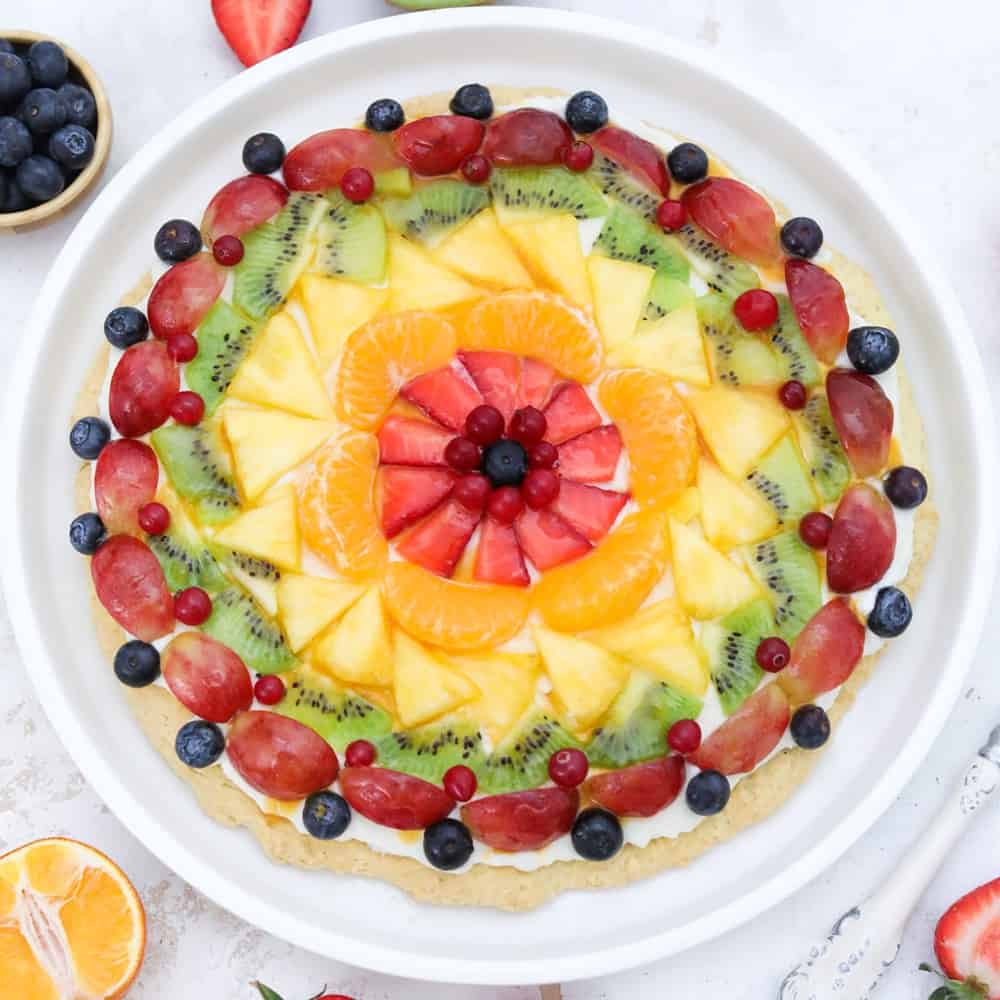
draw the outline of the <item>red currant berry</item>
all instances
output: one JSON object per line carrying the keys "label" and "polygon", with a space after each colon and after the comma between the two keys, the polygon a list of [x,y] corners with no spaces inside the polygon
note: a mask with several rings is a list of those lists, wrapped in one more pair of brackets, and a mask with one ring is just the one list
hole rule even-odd
{"label": "red currant berry", "polygon": [[240,263],[244,256],[244,245],[238,237],[230,235],[224,235],[216,239],[213,244],[213,255],[217,263],[226,267],[232,267]]}
{"label": "red currant berry", "polygon": [[507,486],[494,490],[487,501],[487,512],[491,518],[501,524],[508,525],[513,523],[524,509],[524,502],[517,487],[511,486]]}
{"label": "red currant berry", "polygon": [[353,203],[362,203],[368,200],[374,192],[374,178],[368,170],[362,167],[352,167],[345,172],[342,178],[340,186],[344,196]]}
{"label": "red currant berry", "polygon": [[465,420],[465,435],[472,441],[481,445],[486,445],[498,440],[502,437],[504,429],[504,419],[499,410],[489,404],[482,404],[472,409]]}
{"label": "red currant berry", "polygon": [[778,673],[788,665],[791,653],[788,643],[779,637],[769,637],[762,640],[758,645],[755,656],[758,664],[763,670],[772,673]]}
{"label": "red currant berry", "polygon": [[791,410],[800,410],[805,407],[807,400],[807,391],[804,385],[800,382],[796,380],[789,380],[782,385],[777,393],[780,401],[785,408]]}
{"label": "red currant berry", "polygon": [[736,317],[745,330],[753,332],[762,330],[774,324],[778,317],[778,304],[774,295],[769,291],[762,289],[751,289],[738,296],[733,304],[733,310]]}
{"label": "red currant berry", "polygon": [[173,399],[170,405],[170,415],[177,423],[187,425],[197,425],[204,416],[205,406],[203,399],[199,394],[186,390],[178,393]]}
{"label": "red currant berry", "polygon": [[560,491],[560,481],[558,475],[550,469],[542,468],[530,469],[521,485],[522,496],[527,506],[534,510],[539,510],[547,506],[556,499]]}
{"label": "red currant berry", "polygon": [[257,679],[254,686],[254,696],[259,703],[266,705],[275,705],[282,701],[286,693],[286,688],[282,679],[276,675],[265,675]]}
{"label": "red currant berry", "polygon": [[527,448],[540,441],[545,435],[547,428],[547,421],[544,414],[535,407],[528,406],[516,410],[512,416],[509,425],[509,436]]}
{"label": "red currant berry", "polygon": [[190,361],[197,355],[199,346],[196,338],[189,333],[178,333],[170,336],[167,340],[167,350],[171,357],[179,363],[185,363]]}
{"label": "red currant berry", "polygon": [[491,484],[485,476],[479,473],[468,473],[457,480],[452,489],[452,497],[466,508],[472,511],[480,511],[485,507],[491,491]]}
{"label": "red currant berry", "polygon": [[202,589],[198,587],[190,587],[177,592],[174,598],[174,607],[175,617],[184,624],[192,626],[198,626],[205,622],[212,612],[212,601],[209,595]]}
{"label": "red currant berry", "polygon": [[482,184],[489,178],[492,168],[490,161],[480,154],[472,154],[464,159],[460,166],[460,171],[465,179],[471,184]]}
{"label": "red currant berry", "polygon": [[673,232],[684,226],[687,220],[687,214],[684,204],[680,201],[667,199],[660,203],[656,212],[656,222],[666,232]]}
{"label": "red currant berry", "polygon": [[151,535],[159,535],[164,533],[168,530],[171,518],[169,510],[162,504],[155,502],[149,502],[140,507],[137,513],[138,524],[142,530]]}
{"label": "red currant berry", "polygon": [[821,550],[827,547],[828,542],[833,522],[831,516],[818,511],[807,513],[799,522],[799,534],[802,541],[811,548]]}
{"label": "red currant berry", "polygon": [[589,768],[589,762],[587,756],[582,750],[575,748],[567,748],[556,751],[549,759],[548,766],[549,777],[557,785],[564,788],[574,788],[579,786],[586,778]]}
{"label": "red currant berry", "polygon": [[376,759],[377,754],[375,746],[367,740],[359,739],[348,744],[345,751],[345,760],[348,767],[370,766]]}
{"label": "red currant berry", "polygon": [[475,794],[478,784],[476,775],[471,769],[463,765],[455,765],[448,769],[443,776],[443,786],[446,793],[458,802],[467,802]]}
{"label": "red currant berry", "polygon": [[580,140],[562,150],[562,163],[570,170],[574,172],[582,172],[587,170],[592,164],[594,157],[594,150],[587,142]]}
{"label": "red currant berry", "polygon": [[556,463],[558,459],[558,451],[556,447],[549,442],[541,441],[530,447],[528,454],[529,465],[533,468],[552,468]]}
{"label": "red currant berry", "polygon": [[447,444],[444,454],[445,460],[450,467],[461,472],[474,470],[479,466],[481,457],[479,447],[473,442],[467,438],[461,437],[456,437]]}
{"label": "red currant berry", "polygon": [[694,719],[683,719],[674,723],[669,729],[667,735],[667,746],[678,754],[689,754],[695,752],[701,744],[702,734],[699,724]]}

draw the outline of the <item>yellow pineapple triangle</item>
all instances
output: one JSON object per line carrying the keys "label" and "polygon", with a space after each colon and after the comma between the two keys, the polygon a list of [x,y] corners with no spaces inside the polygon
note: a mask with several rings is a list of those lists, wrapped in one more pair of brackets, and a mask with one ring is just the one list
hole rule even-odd
{"label": "yellow pineapple triangle", "polygon": [[729,478],[713,463],[703,458],[699,464],[698,488],[701,498],[701,522],[706,537],[713,546],[726,551],[739,545],[755,542],[777,531],[778,521],[774,509],[757,494]]}
{"label": "yellow pineapple triangle", "polygon": [[282,574],[277,585],[277,598],[280,620],[293,651],[297,652],[305,646],[325,628],[338,619],[358,600],[365,590],[364,586],[345,579],[318,577],[287,572]]}
{"label": "yellow pineapple triangle", "polygon": [[533,281],[518,257],[510,241],[500,228],[494,210],[487,208],[479,213],[444,240],[433,252],[432,257],[471,281],[496,290],[533,287]]}
{"label": "yellow pineapple triangle", "polygon": [[371,286],[316,274],[304,274],[299,283],[299,298],[308,318],[321,369],[326,370],[338,358],[348,337],[357,329],[375,317],[385,305],[389,294],[388,288]]}
{"label": "yellow pineapple triangle", "polygon": [[448,666],[428,649],[405,633],[397,630],[394,636],[395,653],[393,691],[398,715],[403,726],[421,725],[479,696],[479,689],[469,678]]}
{"label": "yellow pineapple triangle", "polygon": [[439,309],[469,301],[482,295],[482,291],[449,269],[434,260],[426,250],[397,234],[389,234],[389,312],[423,309]]}
{"label": "yellow pineapple triangle", "polygon": [[572,214],[556,214],[537,221],[513,223],[507,226],[506,230],[528,267],[543,284],[564,295],[578,305],[590,309],[593,305],[589,276],[580,241],[577,221]]}
{"label": "yellow pineapple triangle", "polygon": [[501,742],[523,715],[534,698],[540,670],[538,658],[530,654],[498,653],[484,653],[448,656],[449,663],[478,687],[481,696],[459,708],[458,716],[482,727],[494,746]]}
{"label": "yellow pineapple triangle", "polygon": [[393,674],[393,652],[389,628],[378,587],[370,587],[337,622],[325,631],[311,647],[311,658],[317,667],[348,683],[382,687],[391,683]]}
{"label": "yellow pineapple triangle", "polygon": [[264,504],[244,511],[220,529],[214,537],[214,543],[269,561],[284,570],[297,571],[300,564],[300,541],[298,525],[296,496],[294,488],[290,484],[281,488]]}
{"label": "yellow pineapple triangle", "polygon": [[617,348],[628,343],[634,334],[647,301],[655,269],[642,265],[601,256],[590,256],[587,263],[593,294],[595,317],[608,351],[612,352]]}
{"label": "yellow pineapple triangle", "polygon": [[694,304],[689,304],[675,309],[659,320],[641,325],[631,338],[614,349],[607,360],[615,367],[637,367],[650,369],[699,387],[708,387],[711,383],[700,326]]}

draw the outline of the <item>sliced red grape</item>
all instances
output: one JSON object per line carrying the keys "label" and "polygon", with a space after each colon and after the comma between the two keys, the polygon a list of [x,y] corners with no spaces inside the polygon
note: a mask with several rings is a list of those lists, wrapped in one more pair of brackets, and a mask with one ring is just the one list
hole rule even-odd
{"label": "sliced red grape", "polygon": [[895,517],[891,506],[882,494],[865,483],[853,485],[844,495],[837,506],[830,532],[826,552],[827,577],[830,589],[842,593],[852,593],[874,585],[883,577],[891,565],[895,551],[896,531]]}
{"label": "sliced red grape", "polygon": [[168,589],[160,563],[145,543],[130,535],[112,535],[97,550],[91,560],[91,574],[97,597],[105,609],[122,628],[143,641],[150,642],[167,634],[174,628],[173,598]]}
{"label": "sliced red grape", "polygon": [[732,178],[711,177],[683,191],[682,201],[693,221],[729,252],[757,264],[765,266],[776,264],[781,256],[775,216],[771,207],[764,198],[745,184]]}
{"label": "sliced red grape", "polygon": [[606,126],[590,137],[589,141],[595,148],[622,166],[637,180],[657,193],[665,196],[669,194],[670,186],[670,179],[663,154],[652,144],[628,131],[612,126]]}
{"label": "sliced red grape", "polygon": [[109,533],[134,533],[138,528],[137,515],[140,508],[154,499],[158,482],[158,462],[154,451],[144,442],[123,438],[111,442],[103,449],[97,460],[94,476],[94,488],[97,511]]}
{"label": "sliced red grape", "polygon": [[573,143],[573,133],[563,119],[552,112],[528,108],[509,112],[491,121],[488,126],[482,152],[495,165],[506,166],[554,165],[561,162],[563,154]]}
{"label": "sliced red grape", "polygon": [[872,376],[848,369],[833,369],[827,375],[826,385],[829,406],[839,436],[854,471],[861,477],[876,475],[884,468],[888,460],[894,421],[893,406],[881,386]]}
{"label": "sliced red grape", "polygon": [[166,684],[177,699],[194,714],[208,721],[221,723],[230,721],[237,712],[249,710],[253,700],[253,687],[249,673],[241,658],[226,646],[201,632],[185,631],[174,637],[161,654],[161,669]]}
{"label": "sliced red grape", "polygon": [[599,805],[619,816],[649,817],[656,814],[675,800],[683,785],[685,773],[685,759],[679,755],[671,755],[659,759],[596,775],[589,780],[586,786],[591,798]]}
{"label": "sliced red grape", "polygon": [[343,795],[354,810],[377,824],[401,830],[422,830],[445,817],[454,809],[454,800],[441,788],[422,779],[389,769],[377,767],[348,767],[341,773],[341,786]]}
{"label": "sliced red grape", "polygon": [[540,849],[570,830],[578,810],[580,799],[578,789],[566,789],[556,786],[502,794],[479,799],[462,806],[461,816],[475,839],[497,850],[511,852]]}
{"label": "sliced red grape", "polygon": [[833,364],[846,345],[850,323],[844,290],[837,278],[826,270],[806,260],[794,258],[785,262],[785,278],[790,301],[802,331],[818,359],[827,364]]}
{"label": "sliced red grape", "polygon": [[150,327],[156,337],[165,340],[174,335],[193,333],[221,293],[226,281],[226,270],[217,264],[210,253],[203,252],[173,266],[160,277],[150,295],[147,310]]}
{"label": "sliced red grape", "polygon": [[709,736],[688,759],[703,770],[715,770],[726,776],[749,772],[774,750],[788,725],[790,717],[789,699],[780,685],[769,683],[747,698],[740,708]]}
{"label": "sliced red grape", "polygon": [[138,437],[162,425],[170,416],[170,406],[179,389],[179,377],[177,364],[171,357],[165,344],[159,341],[148,340],[128,348],[119,360],[112,375],[109,396],[109,411],[112,422],[119,433],[127,437]]}
{"label": "sliced red grape", "polygon": [[405,125],[394,134],[395,151],[410,167],[413,172],[422,176],[437,176],[451,173],[458,169],[464,159],[478,150],[482,142],[485,129],[482,123],[472,118],[455,115],[436,115],[415,120]]}
{"label": "sliced red grape", "polygon": [[272,218],[283,208],[288,198],[288,190],[273,178],[262,175],[252,174],[231,181],[219,190],[209,203],[202,220],[201,231],[209,247],[219,236],[228,235],[239,237]]}
{"label": "sliced red grape", "polygon": [[316,192],[338,187],[346,171],[354,167],[362,167],[374,174],[401,166],[401,162],[395,154],[388,136],[355,129],[334,129],[315,134],[297,145],[288,153],[283,166],[284,179],[290,190]]}

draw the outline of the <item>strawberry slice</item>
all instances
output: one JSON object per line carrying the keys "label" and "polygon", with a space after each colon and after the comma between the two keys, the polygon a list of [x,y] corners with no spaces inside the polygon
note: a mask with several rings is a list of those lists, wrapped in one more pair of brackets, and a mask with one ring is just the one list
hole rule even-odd
{"label": "strawberry slice", "polygon": [[595,543],[606,535],[629,499],[629,494],[605,490],[598,487],[562,480],[560,490],[555,500],[551,502],[549,509],[560,516],[590,541]]}
{"label": "strawberry slice", "polygon": [[437,115],[422,118],[409,122],[393,134],[395,149],[399,157],[408,164],[415,174],[422,176],[438,176],[455,172],[465,158],[478,150],[483,140],[485,126],[479,121],[469,117],[453,115]]}
{"label": "strawberry slice", "polygon": [[571,830],[579,805],[579,792],[575,789],[548,787],[480,798],[462,806],[461,818],[469,828],[474,838],[496,850],[513,852],[540,849]]}
{"label": "strawberry slice", "polygon": [[506,352],[488,351],[460,352],[460,358],[471,376],[486,403],[495,407],[503,415],[505,422],[509,420],[517,405],[517,396],[521,373],[521,359],[517,356]]}
{"label": "strawberry slice", "polygon": [[544,410],[547,424],[545,440],[557,445],[601,425],[602,419],[584,388],[576,382],[562,384]]}
{"label": "strawberry slice", "polygon": [[675,800],[684,784],[685,770],[685,759],[679,755],[671,755],[659,759],[600,774],[589,779],[586,786],[590,796],[597,804],[620,816],[648,817],[656,814]]}
{"label": "strawberry slice", "polygon": [[711,177],[683,191],[682,201],[693,221],[729,252],[763,266],[776,264],[780,257],[776,220],[772,208],[763,197],[741,182],[731,178]]}
{"label": "strawberry slice", "polygon": [[878,381],[869,375],[848,369],[833,369],[828,374],[826,384],[828,400],[837,431],[851,465],[860,477],[876,475],[887,464],[894,421],[893,407]]}
{"label": "strawberry slice", "polygon": [[865,637],[864,626],[844,598],[834,598],[821,608],[809,621],[794,642],[789,665],[778,676],[778,682],[794,705],[807,703],[818,695],[834,689],[847,680],[862,656]]}
{"label": "strawberry slice", "polygon": [[590,137],[589,142],[594,148],[626,169],[633,177],[656,193],[665,196],[669,194],[670,186],[670,179],[663,154],[652,144],[628,131],[612,126],[606,126]]}
{"label": "strawberry slice", "polygon": [[842,497],[835,512],[827,547],[827,581],[832,590],[841,593],[852,593],[874,585],[885,575],[893,560],[896,541],[896,524],[892,507],[883,495],[866,483],[853,485]]}
{"label": "strawberry slice", "polygon": [[750,696],[737,711],[709,736],[688,759],[702,770],[714,769],[725,775],[748,773],[774,750],[788,725],[790,717],[790,707],[787,695],[778,684],[769,683]]}
{"label": "strawberry slice", "polygon": [[516,408],[531,406],[542,410],[549,397],[556,375],[555,370],[544,362],[531,358],[523,358],[521,376],[518,392]]}
{"label": "strawberry slice", "polygon": [[173,266],[158,279],[150,295],[147,310],[150,327],[154,335],[163,340],[180,333],[190,334],[194,332],[211,307],[219,297],[226,282],[226,271],[215,262],[211,254],[203,252]]}
{"label": "strawberry slice", "polygon": [[109,389],[109,414],[116,429],[125,437],[138,437],[162,425],[169,417],[171,404],[179,389],[179,375],[177,363],[170,356],[166,346],[162,341],[148,340],[129,347],[121,356],[113,372]]}
{"label": "strawberry slice", "polygon": [[304,140],[289,151],[283,165],[283,176],[290,190],[318,192],[337,187],[348,169],[355,167],[364,167],[373,174],[399,167],[401,163],[394,152],[388,135],[353,129],[334,129],[318,133]]}
{"label": "strawberry slice", "polygon": [[288,198],[288,189],[271,177],[259,175],[250,175],[233,180],[222,187],[210,201],[202,219],[201,230],[209,246],[221,235],[241,236],[272,218],[283,208]]}
{"label": "strawberry slice", "polygon": [[111,442],[103,448],[98,458],[94,474],[94,489],[97,511],[109,533],[135,533],[137,529],[137,514],[140,507],[154,499],[159,475],[158,461],[152,448],[143,442],[127,438],[122,438]]}
{"label": "strawberry slice", "polygon": [[206,720],[218,723],[229,722],[237,712],[249,710],[253,701],[253,685],[248,670],[240,657],[225,645],[199,631],[184,631],[172,639],[161,655],[161,669],[164,680],[175,697],[190,711]]}
{"label": "strawberry slice", "polygon": [[445,577],[451,576],[480,519],[480,512],[474,512],[454,500],[447,500],[434,512],[402,538],[397,547],[399,553],[409,560],[422,566],[429,571]]}
{"label": "strawberry slice", "polygon": [[613,425],[605,425],[570,439],[559,446],[559,472],[565,480],[574,480],[580,482],[606,482],[614,477],[623,446],[619,430]]}
{"label": "strawberry slice", "polygon": [[552,112],[528,108],[523,108],[502,115],[492,120],[488,126],[482,152],[494,165],[505,166],[553,165],[561,162],[563,153],[573,144],[573,133],[561,117]]}
{"label": "strawberry slice", "polygon": [[483,403],[483,398],[467,372],[455,365],[449,365],[419,376],[403,387],[400,393],[405,399],[417,406],[433,419],[446,427],[461,432],[468,414],[473,408]]}
{"label": "strawberry slice", "polygon": [[934,946],[936,955],[945,973],[953,980],[962,981],[969,991],[968,996],[988,996],[989,1000],[1000,1000],[1000,877],[969,892],[952,905],[939,920],[935,931]]}
{"label": "strawberry slice", "polygon": [[298,39],[311,8],[311,0],[269,0],[263,3],[259,0],[212,0],[212,11],[218,26],[230,47],[244,65],[248,67],[292,46]]}
{"label": "strawberry slice", "polygon": [[446,465],[444,454],[446,446],[454,437],[453,433],[427,421],[390,415],[384,422],[377,435],[381,462],[387,464],[418,466]]}
{"label": "strawberry slice", "polygon": [[438,506],[450,492],[456,476],[451,470],[442,468],[425,468],[385,465],[379,470],[380,494],[380,518],[383,532],[387,538],[392,538]]}
{"label": "strawberry slice", "polygon": [[518,586],[528,586],[531,581],[519,546],[514,528],[509,525],[503,525],[488,516],[483,520],[479,540],[474,572],[475,579],[485,582]]}
{"label": "strawberry slice", "polygon": [[785,263],[785,279],[791,304],[803,333],[818,359],[827,364],[833,364],[846,345],[850,323],[844,289],[836,277],[824,269],[804,259],[790,258]]}
{"label": "strawberry slice", "polygon": [[443,789],[420,778],[381,767],[347,767],[339,774],[343,794],[352,808],[371,821],[380,825],[402,830],[416,830],[423,829],[444,818],[454,809],[455,802]]}
{"label": "strawberry slice", "polygon": [[125,631],[142,640],[150,642],[171,632],[175,625],[172,597],[168,590],[163,571],[157,558],[144,542],[130,535],[111,535],[97,550],[91,560],[91,575],[98,599],[108,613]]}
{"label": "strawberry slice", "polygon": [[573,527],[555,513],[548,509],[537,511],[526,508],[517,521],[515,529],[518,541],[524,554],[540,572],[580,557],[591,549],[591,543]]}

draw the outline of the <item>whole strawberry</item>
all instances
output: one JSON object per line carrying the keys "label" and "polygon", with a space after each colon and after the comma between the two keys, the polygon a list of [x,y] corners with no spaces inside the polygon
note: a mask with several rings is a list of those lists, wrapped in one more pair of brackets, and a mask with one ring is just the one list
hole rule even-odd
{"label": "whole strawberry", "polygon": [[[274,990],[256,980],[253,984],[258,990],[263,1000],[283,1000],[283,998]],[[309,999],[312,1000],[353,1000],[353,998],[343,994],[329,994],[322,992]]]}

